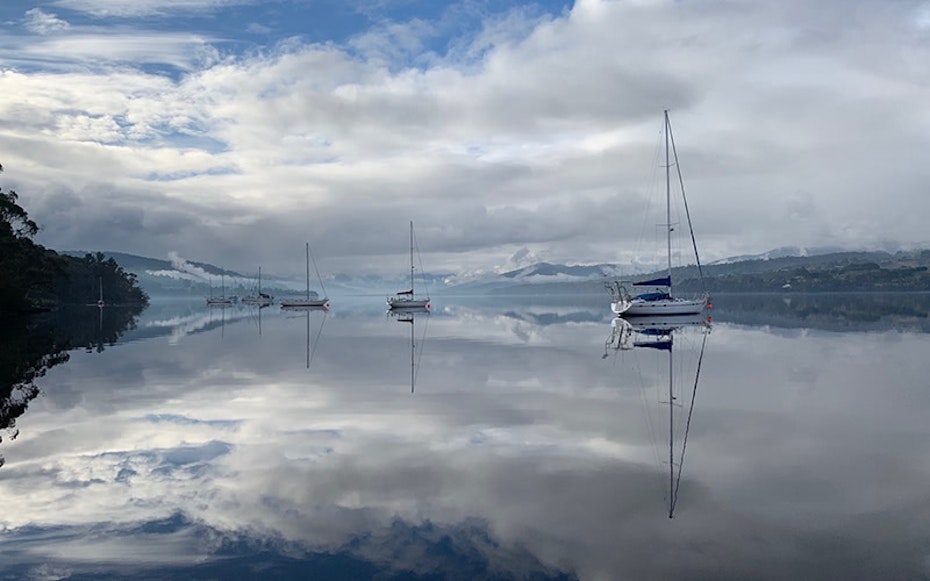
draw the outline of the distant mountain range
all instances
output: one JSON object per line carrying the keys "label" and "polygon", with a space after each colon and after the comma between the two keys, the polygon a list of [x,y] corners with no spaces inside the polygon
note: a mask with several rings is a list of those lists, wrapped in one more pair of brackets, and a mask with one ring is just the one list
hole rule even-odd
{"label": "distant mountain range", "polygon": [[[827,249],[808,250],[787,246],[759,255],[733,257],[703,265],[704,280],[710,290],[769,291],[796,288],[800,290],[876,290],[875,286],[887,290],[930,290],[930,274],[926,274],[930,261],[930,250],[888,252],[882,251],[831,251]],[[432,293],[488,293],[497,294],[604,293],[604,282],[616,278],[623,269],[615,264],[567,265],[537,262],[502,272],[483,272],[466,275],[447,273],[425,273],[424,280]],[[247,294],[255,283],[255,277],[223,269],[207,263],[187,261],[175,256],[165,260],[117,252],[103,252],[137,277],[143,288],[151,295],[204,295],[223,282],[228,293]],[[324,279],[329,294],[381,294],[393,292],[409,282],[403,278],[386,278],[375,275],[337,274]],[[297,292],[304,289],[302,280],[264,274],[262,288],[279,294]],[[695,288],[700,277],[695,265],[673,269],[673,277],[682,289]],[[644,272],[637,276],[649,279],[654,273]],[[65,254],[84,255],[84,251],[69,251]]]}

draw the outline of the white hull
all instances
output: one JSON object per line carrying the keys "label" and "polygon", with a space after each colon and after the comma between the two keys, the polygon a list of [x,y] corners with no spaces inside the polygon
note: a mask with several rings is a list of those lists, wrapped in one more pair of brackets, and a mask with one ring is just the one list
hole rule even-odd
{"label": "white hull", "polygon": [[389,308],[393,310],[410,309],[430,309],[430,299],[405,299],[389,298],[387,301]]}
{"label": "white hull", "polygon": [[330,303],[327,297],[322,299],[311,299],[283,300],[280,302],[282,309],[309,308],[316,308],[329,309]]}
{"label": "white hull", "polygon": [[681,299],[677,298],[653,301],[648,301],[637,299],[616,301],[611,303],[611,310],[616,314],[626,316],[667,316],[700,314],[707,307],[707,296],[699,299]]}

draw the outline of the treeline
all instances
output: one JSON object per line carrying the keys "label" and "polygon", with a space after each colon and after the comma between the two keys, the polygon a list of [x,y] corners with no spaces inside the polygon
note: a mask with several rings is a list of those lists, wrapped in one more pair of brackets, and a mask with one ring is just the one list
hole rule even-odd
{"label": "treeline", "polygon": [[33,238],[39,231],[39,225],[29,218],[27,211],[18,202],[18,195],[13,191],[4,191],[0,187],[0,314],[9,315],[45,310],[60,304],[92,304],[97,302],[103,288],[104,300],[109,304],[146,305],[149,298],[138,285],[134,275],[125,271],[112,259],[106,259],[102,253],[77,257],[61,255],[34,242]]}
{"label": "treeline", "polygon": [[[930,272],[926,266],[893,266],[885,267],[873,262],[864,262],[819,269],[803,267],[754,273],[733,274],[705,277],[706,290],[723,292],[930,292]],[[678,288],[683,291],[695,291],[701,289],[700,279],[689,278],[679,283]]]}

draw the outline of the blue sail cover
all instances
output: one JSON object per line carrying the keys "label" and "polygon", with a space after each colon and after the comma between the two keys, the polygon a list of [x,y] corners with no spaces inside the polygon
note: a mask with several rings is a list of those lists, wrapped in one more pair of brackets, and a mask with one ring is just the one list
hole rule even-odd
{"label": "blue sail cover", "polygon": [[670,277],[662,277],[664,278],[659,278],[645,281],[635,282],[634,281],[633,286],[660,286],[671,287],[671,281]]}
{"label": "blue sail cover", "polygon": [[663,292],[653,292],[651,293],[646,293],[640,294],[635,297],[634,298],[649,302],[654,301],[666,300],[670,299],[669,293]]}

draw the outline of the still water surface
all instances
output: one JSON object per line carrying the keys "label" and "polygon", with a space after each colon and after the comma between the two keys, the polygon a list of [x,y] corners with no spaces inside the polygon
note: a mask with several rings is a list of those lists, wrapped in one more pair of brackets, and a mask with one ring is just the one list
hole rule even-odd
{"label": "still water surface", "polygon": [[917,579],[930,577],[930,349],[926,298],[820,298],[718,297],[712,325],[683,324],[671,332],[617,326],[603,299],[446,299],[412,321],[386,316],[378,298],[337,300],[329,313],[242,309],[207,310],[200,302],[155,302],[112,347],[71,351],[71,358],[35,381],[41,391],[15,423],[20,435],[0,444],[6,463],[0,470],[0,578],[107,578],[536,579]]}

